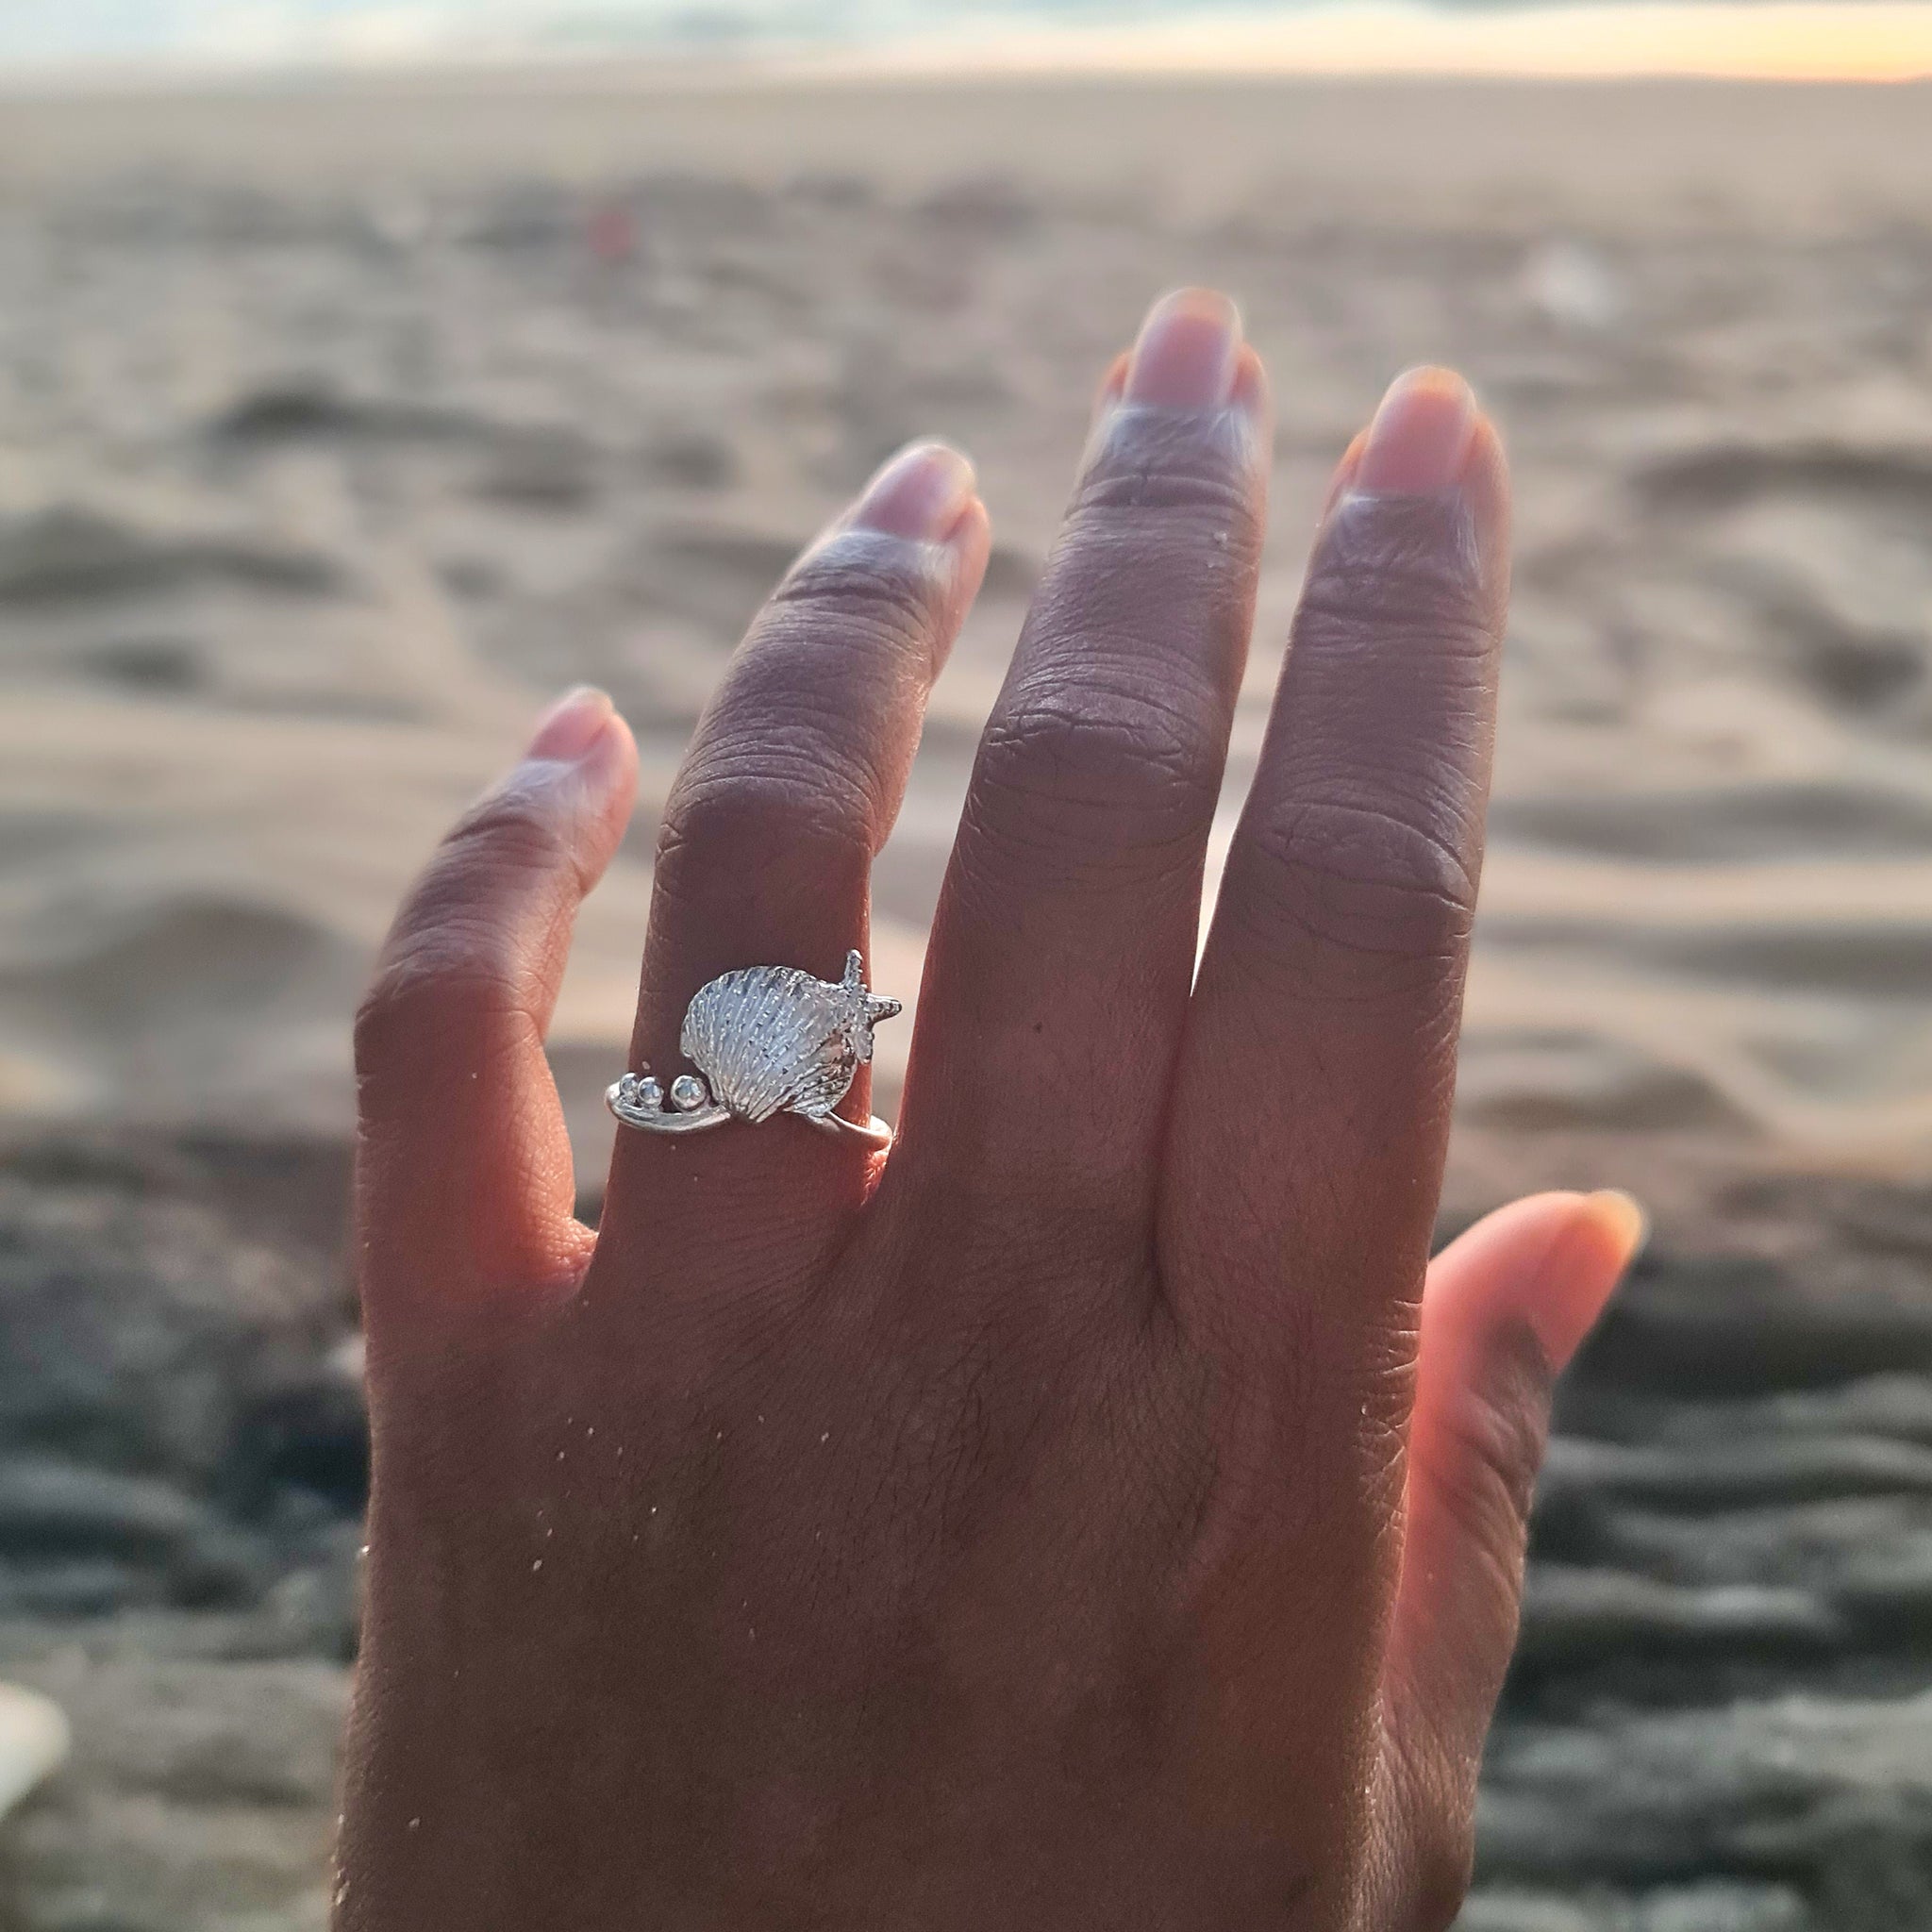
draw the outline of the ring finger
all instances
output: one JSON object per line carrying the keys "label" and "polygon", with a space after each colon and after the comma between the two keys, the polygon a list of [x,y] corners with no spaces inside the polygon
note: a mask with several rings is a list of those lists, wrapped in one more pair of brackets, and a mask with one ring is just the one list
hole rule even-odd
{"label": "ring finger", "polygon": [[[701,721],[675,780],[662,820],[631,1066],[675,1067],[680,1021],[695,990],[725,970],[766,964],[793,966],[837,981],[849,951],[866,947],[870,868],[899,810],[930,689],[983,576],[990,533],[970,464],[954,450],[928,442],[901,453],[796,564],[755,622]],[[704,1212],[714,1191],[747,1236],[746,1213],[823,1215],[860,1197],[867,1174],[863,1148],[780,1121],[757,1133],[724,1132],[692,1138],[621,1133],[613,1165],[606,1222],[649,1201],[655,1244],[674,1232],[665,1217]],[[740,1186],[779,1151],[795,1183],[780,1191]],[[869,1092],[863,1069],[841,1112],[863,1118]]]}

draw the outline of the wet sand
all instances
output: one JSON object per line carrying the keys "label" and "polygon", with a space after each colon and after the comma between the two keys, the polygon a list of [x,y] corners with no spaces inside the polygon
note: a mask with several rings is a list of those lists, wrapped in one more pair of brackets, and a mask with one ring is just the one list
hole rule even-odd
{"label": "wet sand", "polygon": [[[75,1924],[93,1872],[115,1925],[315,1925],[359,1463],[335,1220],[350,1098],[346,1025],[373,945],[408,873],[557,688],[588,678],[614,691],[644,747],[644,804],[625,854],[588,909],[555,1041],[589,1192],[609,1139],[596,1096],[625,1051],[658,803],[724,656],[791,553],[898,441],[941,432],[978,458],[998,535],[987,593],[944,679],[877,890],[874,983],[909,993],[974,745],[1051,533],[1098,374],[1158,287],[1208,279],[1238,293],[1280,397],[1274,525],[1224,819],[1246,783],[1324,475],[1392,371],[1424,358],[1465,367],[1507,428],[1520,476],[1518,581],[1450,1218],[1547,1178],[1632,1185],[1658,1210],[1657,1256],[1578,1380],[1545,1513],[1524,1661],[1493,1766],[1481,1927],[1898,1925],[1926,1900],[1932,1548],[1932,1220],[1923,1204],[1932,1104],[1932,99],[1926,90],[1185,83],[650,86],[625,74],[0,105],[0,1108],[8,1118],[0,1309],[9,1333],[99,1367],[54,1404],[0,1386],[0,1664],[66,1698],[80,1718],[79,1769],[26,1824],[28,1924]],[[261,1700],[289,1740],[287,1777],[219,1744]],[[212,1352],[213,1393],[182,1424],[165,1367]],[[131,1368],[113,1349],[132,1311],[179,1347]],[[204,1725],[143,1730],[141,1699],[210,1712]],[[880,1036],[888,1111],[908,1028]],[[61,1326],[76,1279],[98,1325]]]}

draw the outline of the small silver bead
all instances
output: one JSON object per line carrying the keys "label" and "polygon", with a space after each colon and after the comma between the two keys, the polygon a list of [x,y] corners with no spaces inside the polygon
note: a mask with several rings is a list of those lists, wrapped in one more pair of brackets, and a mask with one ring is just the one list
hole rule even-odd
{"label": "small silver bead", "polygon": [[671,1103],[674,1108],[686,1112],[693,1111],[707,1105],[710,1097],[705,1082],[697,1076],[688,1074],[679,1075],[673,1081],[670,1091]]}
{"label": "small silver bead", "polygon": [[633,1097],[637,1105],[647,1109],[660,1109],[663,1102],[663,1091],[660,1083],[655,1076],[645,1075],[635,1081]]}

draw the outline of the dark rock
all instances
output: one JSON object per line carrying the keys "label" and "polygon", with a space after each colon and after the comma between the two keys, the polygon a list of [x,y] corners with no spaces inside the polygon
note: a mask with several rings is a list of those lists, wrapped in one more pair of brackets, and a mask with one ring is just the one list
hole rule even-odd
{"label": "dark rock", "polygon": [[1874,1539],[1851,1554],[1833,1592],[1837,1605],[1874,1634],[1892,1634],[1908,1639],[1921,1648],[1932,1653],[1932,1528],[1910,1535]]}
{"label": "dark rock", "polygon": [[[13,1599],[24,1607],[54,1601],[75,1603],[77,1582],[85,1593],[100,1593],[108,1608],[136,1600],[159,1600],[192,1606],[250,1600],[275,1572],[269,1552],[203,1504],[162,1483],[57,1460],[15,1455],[0,1462],[0,1564],[7,1565]],[[147,1580],[145,1589],[127,1581],[138,1574]]]}
{"label": "dark rock", "polygon": [[1645,1502],[1688,1509],[1718,1509],[1770,1501],[1790,1502],[1867,1493],[1904,1492],[1932,1496],[1932,1449],[1882,1437],[1830,1436],[1804,1433],[1788,1440],[1774,1436],[1703,1442],[1695,1448],[1647,1447],[1560,1438],[1552,1441],[1540,1491],[1547,1509],[1559,1512],[1580,1500]]}
{"label": "dark rock", "polygon": [[1594,1889],[1579,1893],[1520,1890],[1512,1888],[1482,1888],[1472,1896],[1457,1923],[1457,1932],[1810,1932],[1817,1924],[1800,1896],[1781,1885],[1721,1882],[1658,1888],[1635,1894]]}
{"label": "dark rock", "polygon": [[[1932,1535],[1932,1498],[1914,1495],[1845,1497],[1708,1513],[1676,1514],[1641,1507],[1605,1509],[1593,1521],[1586,1553],[1592,1564],[1700,1589],[1747,1585],[1805,1589],[1825,1599],[1837,1599],[1861,1561],[1880,1552],[1907,1553]],[[1557,1539],[1544,1532],[1541,1544],[1546,1554]]]}
{"label": "dark rock", "polygon": [[85,1558],[21,1566],[10,1563],[0,1564],[0,1615],[61,1620],[102,1617],[118,1611],[158,1604],[164,1592],[153,1568],[105,1558]]}
{"label": "dark rock", "polygon": [[135,1559],[167,1554],[208,1532],[213,1515],[168,1485],[40,1457],[15,1455],[0,1465],[0,1555],[15,1557],[101,1552]]}
{"label": "dark rock", "polygon": [[1615,1431],[1623,1439],[1656,1444],[1696,1446],[1714,1441],[1735,1444],[1754,1440],[1824,1436],[1881,1437],[1932,1447],[1932,1375],[1897,1374],[1872,1376],[1827,1388],[1793,1390],[1722,1402],[1703,1402],[1637,1397],[1626,1402],[1624,1426]]}
{"label": "dark rock", "polygon": [[1660,1884],[1721,1873],[1779,1880],[1813,1899],[1835,1901],[1826,1924],[1843,1932],[1932,1923],[1932,1693],[1907,1699],[1861,1701],[1798,1697],[1697,1711],[1604,1717],[1590,1728],[1504,1724],[1492,1741],[1480,1812],[1478,1862],[1486,1879],[1546,1885],[1593,1877],[1625,1885]]}
{"label": "dark rock", "polygon": [[1643,1283],[1612,1308],[1589,1348],[1589,1373],[1607,1383],[1705,1400],[1722,1392],[1743,1396],[1826,1387],[1903,1369],[1932,1374],[1932,1309],[1916,1269],[1892,1282],[1871,1282],[1874,1292],[1843,1295],[1835,1308],[1827,1292],[1798,1295],[1789,1279],[1754,1261],[1710,1258],[1658,1273],[1654,1263]]}
{"label": "dark rock", "polygon": [[1531,1570],[1526,1588],[1518,1656],[1523,1664],[1546,1666],[1557,1658],[1663,1651],[1757,1650],[1819,1653],[1844,1641],[1844,1622],[1833,1608],[1802,1590],[1739,1585],[1695,1590],[1608,1570],[1588,1571],[1545,1564]]}
{"label": "dark rock", "polygon": [[300,1253],[280,1252],[240,1232],[218,1200],[174,1192],[153,1173],[128,1174],[77,1154],[63,1172],[42,1158],[36,1172],[0,1169],[0,1450],[55,1456],[111,1472],[165,1481],[189,1493],[208,1493],[232,1478],[234,1462],[263,1455],[258,1419],[286,1404],[286,1392],[310,1382],[346,1331],[342,1292],[332,1268]]}
{"label": "dark rock", "polygon": [[311,594],[340,590],[342,573],[335,560],[315,552],[230,536],[148,532],[88,508],[59,506],[0,525],[0,604],[39,604],[78,599],[154,594],[191,582],[212,579],[291,593]]}
{"label": "dark rock", "polygon": [[362,1388],[362,1354],[358,1338],[348,1338],[319,1358],[249,1394],[241,1407],[228,1466],[230,1486],[243,1504],[259,1506],[277,1491],[295,1488],[325,1499],[338,1514],[359,1514],[369,1485],[368,1437]]}

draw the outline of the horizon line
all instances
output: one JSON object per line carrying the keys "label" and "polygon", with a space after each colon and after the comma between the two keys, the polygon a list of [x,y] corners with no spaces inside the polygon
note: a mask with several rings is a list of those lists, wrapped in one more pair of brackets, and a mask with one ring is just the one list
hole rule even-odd
{"label": "horizon line", "polygon": [[1221,78],[1623,80],[1649,79],[1898,83],[1932,78],[1932,0],[1569,0],[1496,11],[1452,10],[1404,0],[1370,0],[1370,5],[1319,8],[1283,19],[1223,13],[1115,28],[1044,25],[991,31],[943,30],[833,48],[771,42],[740,49],[650,47],[623,40],[561,46],[508,42],[469,51],[432,42],[340,39],[324,47],[221,55],[199,49],[142,58],[82,57],[0,64],[0,94],[337,82],[410,77],[451,79],[510,74],[550,76],[622,65],[624,81],[729,86],[756,82],[1130,78]]}

